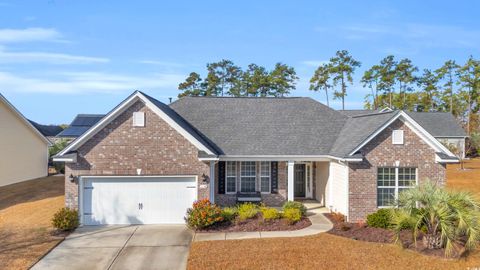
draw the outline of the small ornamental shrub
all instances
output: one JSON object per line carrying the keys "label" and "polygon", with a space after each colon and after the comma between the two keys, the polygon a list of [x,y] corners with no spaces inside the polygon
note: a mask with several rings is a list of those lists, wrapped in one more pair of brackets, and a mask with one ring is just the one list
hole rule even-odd
{"label": "small ornamental shrub", "polygon": [[262,216],[265,221],[268,221],[278,219],[282,216],[281,215],[277,209],[273,208],[265,207],[267,208],[261,208],[261,210]]}
{"label": "small ornamental shrub", "polygon": [[252,203],[244,203],[238,206],[238,216],[241,221],[246,221],[244,220],[250,219],[256,216],[259,210],[257,205],[256,205]]}
{"label": "small ornamental shrub", "polygon": [[238,212],[237,208],[233,207],[226,207],[222,209],[222,216],[224,221],[230,221],[234,220],[238,213]]}
{"label": "small ornamental shrub", "polygon": [[307,210],[307,209],[302,203],[294,201],[287,201],[283,206],[283,211],[287,210],[288,209],[298,209],[303,217],[304,215],[305,217]]}
{"label": "small ornamental shrub", "polygon": [[368,226],[376,228],[382,228],[386,229],[390,227],[391,227],[391,219],[392,215],[390,209],[379,209],[378,211],[367,216],[367,222]]}
{"label": "small ornamental shrub", "polygon": [[344,217],[346,216],[338,212],[332,212],[331,214],[331,218],[334,222],[339,223],[345,222],[346,218]]}
{"label": "small ornamental shrub", "polygon": [[185,219],[189,227],[195,229],[200,229],[205,228],[219,222],[223,221],[222,211],[219,207],[211,203],[207,198],[202,200],[196,201],[193,205],[193,207],[188,209]]}
{"label": "small ornamental shrub", "polygon": [[302,219],[302,215],[301,211],[297,208],[288,208],[284,210],[283,216],[290,224],[294,224]]}
{"label": "small ornamental shrub", "polygon": [[55,213],[52,219],[52,224],[56,229],[64,231],[69,231],[74,229],[79,226],[79,220],[78,211],[73,209],[67,208],[62,208]]}

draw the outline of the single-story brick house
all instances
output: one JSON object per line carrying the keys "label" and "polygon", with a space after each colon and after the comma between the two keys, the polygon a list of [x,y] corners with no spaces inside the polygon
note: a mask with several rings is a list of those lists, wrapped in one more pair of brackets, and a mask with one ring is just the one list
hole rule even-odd
{"label": "single-story brick house", "polygon": [[346,215],[349,221],[365,220],[366,215],[388,205],[403,189],[410,188],[427,179],[444,184],[446,164],[459,161],[435,136],[452,135],[465,138],[465,133],[450,114],[427,113],[421,114],[422,122],[430,115],[433,120],[422,126],[417,119],[419,114],[400,111],[340,111],[334,110],[310,98],[296,97],[280,98],[185,97],[167,105],[137,90],[54,158],[66,162],[65,196],[67,207],[79,208],[82,224],[182,223],[185,212],[194,200],[207,198],[220,205],[229,205],[241,200],[260,200],[270,206],[279,206],[288,200],[315,199],[329,209]]}

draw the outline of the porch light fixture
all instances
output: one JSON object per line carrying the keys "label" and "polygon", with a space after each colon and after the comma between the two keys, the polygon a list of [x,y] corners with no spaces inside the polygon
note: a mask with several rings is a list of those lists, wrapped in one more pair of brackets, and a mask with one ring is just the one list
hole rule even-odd
{"label": "porch light fixture", "polygon": [[72,183],[76,182],[77,178],[76,176],[73,176],[73,174],[70,174],[69,179],[71,183]]}
{"label": "porch light fixture", "polygon": [[210,178],[206,174],[202,174],[202,182],[205,183],[209,183]]}

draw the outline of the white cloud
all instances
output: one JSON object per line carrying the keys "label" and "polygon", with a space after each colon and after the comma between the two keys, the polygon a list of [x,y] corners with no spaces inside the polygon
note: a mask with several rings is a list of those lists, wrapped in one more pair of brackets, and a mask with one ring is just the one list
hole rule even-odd
{"label": "white cloud", "polygon": [[75,55],[59,53],[35,52],[12,52],[6,50],[0,46],[0,63],[25,63],[40,62],[54,64],[81,64],[102,63],[106,63],[110,61],[110,60],[106,58],[83,56]]}
{"label": "white cloud", "polygon": [[345,39],[374,42],[376,40],[385,40],[394,42],[393,44],[409,48],[430,48],[434,47],[453,48],[475,48],[480,42],[480,31],[451,25],[435,25],[416,23],[403,23],[401,24],[358,24],[338,26],[333,26],[330,28],[318,27],[314,30],[318,32],[329,33],[333,35],[339,36]]}
{"label": "white cloud", "polygon": [[27,28],[23,29],[0,29],[0,43],[10,43],[21,42],[42,41],[61,41],[61,34],[54,29],[48,28]]}
{"label": "white cloud", "polygon": [[166,67],[184,67],[184,65],[180,63],[170,62],[166,61],[150,60],[139,60],[138,63],[150,65],[154,65]]}
{"label": "white cloud", "polygon": [[306,60],[301,62],[304,66],[305,65],[313,67],[317,67],[321,65],[325,64],[329,62],[328,60]]}
{"label": "white cloud", "polygon": [[179,83],[185,78],[184,74],[161,73],[151,74],[143,76],[130,76],[121,74],[117,74],[97,72],[65,72],[50,74],[43,74],[35,76],[18,75],[7,72],[0,72],[0,92],[46,93],[66,94],[105,93],[128,92],[136,89],[145,90],[166,89],[175,91]]}

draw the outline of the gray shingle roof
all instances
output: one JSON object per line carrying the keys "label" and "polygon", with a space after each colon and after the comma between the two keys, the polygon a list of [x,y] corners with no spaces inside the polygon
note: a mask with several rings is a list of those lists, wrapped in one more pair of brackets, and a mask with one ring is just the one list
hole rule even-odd
{"label": "gray shingle roof", "polygon": [[[408,115],[414,119],[418,123],[434,137],[446,137],[453,136],[462,137],[467,136],[465,131],[459,124],[452,114],[447,112],[410,112],[406,111]],[[380,110],[342,110],[338,112],[350,117],[378,113]]]}
{"label": "gray shingle roof", "polygon": [[359,114],[355,116],[348,118],[341,132],[339,133],[338,138],[335,143],[331,149],[330,154],[334,156],[341,157],[346,157],[353,150],[365,140],[373,133],[397,114],[397,112],[384,112],[386,113],[381,113]]}
{"label": "gray shingle roof", "polygon": [[467,136],[466,133],[451,113],[441,112],[407,112],[414,120],[430,133],[434,137],[454,136],[458,136],[462,137]]}
{"label": "gray shingle roof", "polygon": [[61,127],[57,125],[43,125],[35,122],[31,120],[27,120],[45,136],[55,136],[64,130]]}
{"label": "gray shingle roof", "polygon": [[[339,157],[345,157],[373,133],[397,114],[400,111],[389,111],[385,112],[365,110],[336,111],[310,98],[242,98],[220,97],[186,97],[178,100],[169,106],[191,126],[199,135],[213,145],[219,154],[232,155],[331,155]],[[409,113],[410,116],[434,136],[463,136],[466,134],[450,113]]]}
{"label": "gray shingle roof", "polygon": [[197,130],[217,146],[221,154],[234,155],[324,155],[328,154],[348,118],[334,110],[310,98],[240,98],[218,97],[186,97],[178,100],[169,106],[187,121]]}

